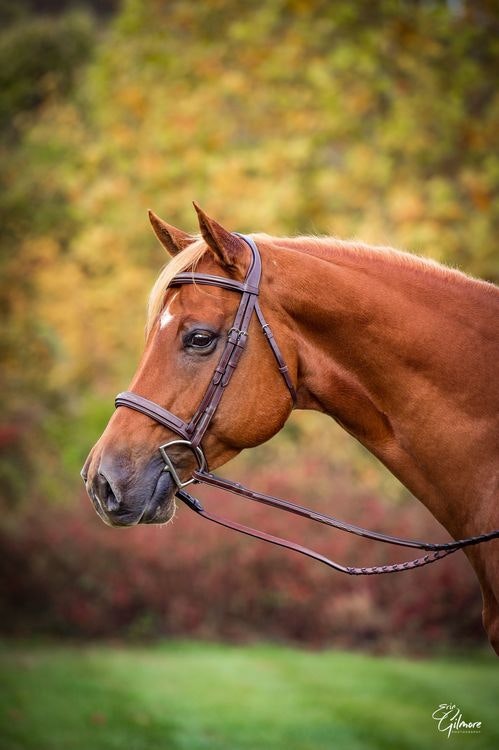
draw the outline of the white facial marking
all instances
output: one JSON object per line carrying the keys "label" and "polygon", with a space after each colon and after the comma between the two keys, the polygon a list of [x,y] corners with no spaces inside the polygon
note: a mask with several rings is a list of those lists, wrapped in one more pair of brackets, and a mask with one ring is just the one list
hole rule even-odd
{"label": "white facial marking", "polygon": [[178,293],[178,290],[172,298],[160,317],[160,328],[161,330],[165,328],[172,321],[174,317],[170,310],[171,305],[175,299]]}

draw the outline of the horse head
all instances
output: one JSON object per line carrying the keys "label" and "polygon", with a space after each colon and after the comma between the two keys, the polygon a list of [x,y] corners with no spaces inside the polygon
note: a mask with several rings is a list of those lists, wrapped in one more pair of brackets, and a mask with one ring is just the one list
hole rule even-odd
{"label": "horse head", "polygon": [[[251,315],[244,350],[229,386],[225,387],[197,450],[189,449],[188,441],[177,441],[183,434],[132,408],[117,408],[85,463],[82,474],[96,511],[111,526],[126,526],[142,523],[165,523],[173,517],[178,486],[171,471],[167,471],[159,446],[174,441],[167,454],[180,481],[190,481],[200,455],[211,470],[219,467],[244,449],[261,444],[279,431],[290,413],[292,403],[269,347],[262,345],[267,330]],[[194,237],[168,224],[151,212],[149,216],[155,234],[172,259],[162,271],[151,292],[145,348],[130,387],[132,395],[157,405],[187,426],[203,400],[226,351],[228,338],[235,335],[233,325],[241,294],[222,285],[190,283],[175,285],[177,275],[188,271],[243,283],[252,264],[251,248],[242,238],[229,232],[208,216],[195,203],[202,235]],[[296,371],[297,357],[290,318],[271,291],[273,275],[280,273],[273,263],[264,263],[259,300],[291,372]],[[265,257],[265,242],[258,245]],[[226,370],[232,375],[231,362]]]}

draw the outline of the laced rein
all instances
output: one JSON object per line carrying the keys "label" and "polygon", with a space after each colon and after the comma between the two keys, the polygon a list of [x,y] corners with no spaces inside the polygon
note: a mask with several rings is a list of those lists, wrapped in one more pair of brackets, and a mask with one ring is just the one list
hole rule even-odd
{"label": "laced rein", "polygon": [[[180,273],[171,281],[171,286],[196,283],[216,286],[240,293],[241,298],[232,326],[228,332],[225,346],[210,383],[194,415],[188,423],[157,404],[132,392],[119,393],[115,401],[116,407],[126,407],[142,413],[176,433],[180,438],[158,447],[165,464],[164,470],[170,473],[177,487],[176,497],[200,516],[224,527],[310,557],[346,575],[371,575],[392,573],[410,570],[432,563],[461,549],[499,538],[499,530],[447,543],[435,544],[406,539],[374,532],[279,498],[252,490],[239,483],[219,477],[208,471],[201,442],[247,343],[250,321],[255,313],[292,400],[296,403],[296,392],[278,345],[263,315],[258,300],[261,271],[261,259],[257,246],[251,237],[236,233],[250,248],[253,260],[243,283],[225,277],[189,272]],[[428,554],[409,561],[387,565],[364,567],[344,566],[307,547],[208,512],[198,500],[186,491],[185,487],[194,483],[203,483],[253,501],[291,513],[361,537],[401,547],[425,550]],[[188,481],[182,481],[168,453],[168,447],[180,445],[191,450],[199,467]]]}

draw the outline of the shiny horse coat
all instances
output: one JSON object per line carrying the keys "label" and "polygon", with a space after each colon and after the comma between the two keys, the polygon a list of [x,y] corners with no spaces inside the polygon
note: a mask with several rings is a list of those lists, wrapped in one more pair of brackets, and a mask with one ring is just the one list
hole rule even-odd
{"label": "shiny horse coat", "polygon": [[[232,234],[197,208],[204,244],[151,215],[154,231],[173,258],[168,284],[157,286],[146,350],[129,392],[117,398],[118,408],[82,471],[98,514],[111,525],[166,522],[173,515],[175,495],[210,520],[319,559],[337,569],[350,574],[389,572],[420,566],[464,546],[480,580],[484,599],[484,623],[494,647],[499,648],[499,566],[497,550],[499,467],[499,395],[497,391],[499,295],[497,288],[434,264],[385,248],[375,248],[331,239],[248,237]],[[281,428],[296,400],[295,407],[325,411],[355,436],[395,474],[429,509],[457,541],[441,545],[386,537],[215,477],[211,472],[241,450],[264,442]],[[428,551],[428,555],[408,563],[360,570],[342,566],[298,545],[208,514],[184,489],[193,480],[214,484],[244,497],[278,507],[360,535]],[[241,294],[236,313],[233,293]]]}

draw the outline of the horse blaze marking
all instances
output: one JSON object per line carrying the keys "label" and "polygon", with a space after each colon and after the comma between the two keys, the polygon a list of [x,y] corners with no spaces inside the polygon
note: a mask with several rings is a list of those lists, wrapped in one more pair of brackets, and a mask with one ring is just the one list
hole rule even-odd
{"label": "horse blaze marking", "polygon": [[172,304],[178,294],[178,290],[173,296],[169,303],[162,314],[160,320],[160,328],[161,330],[167,327],[174,317],[170,310]]}

